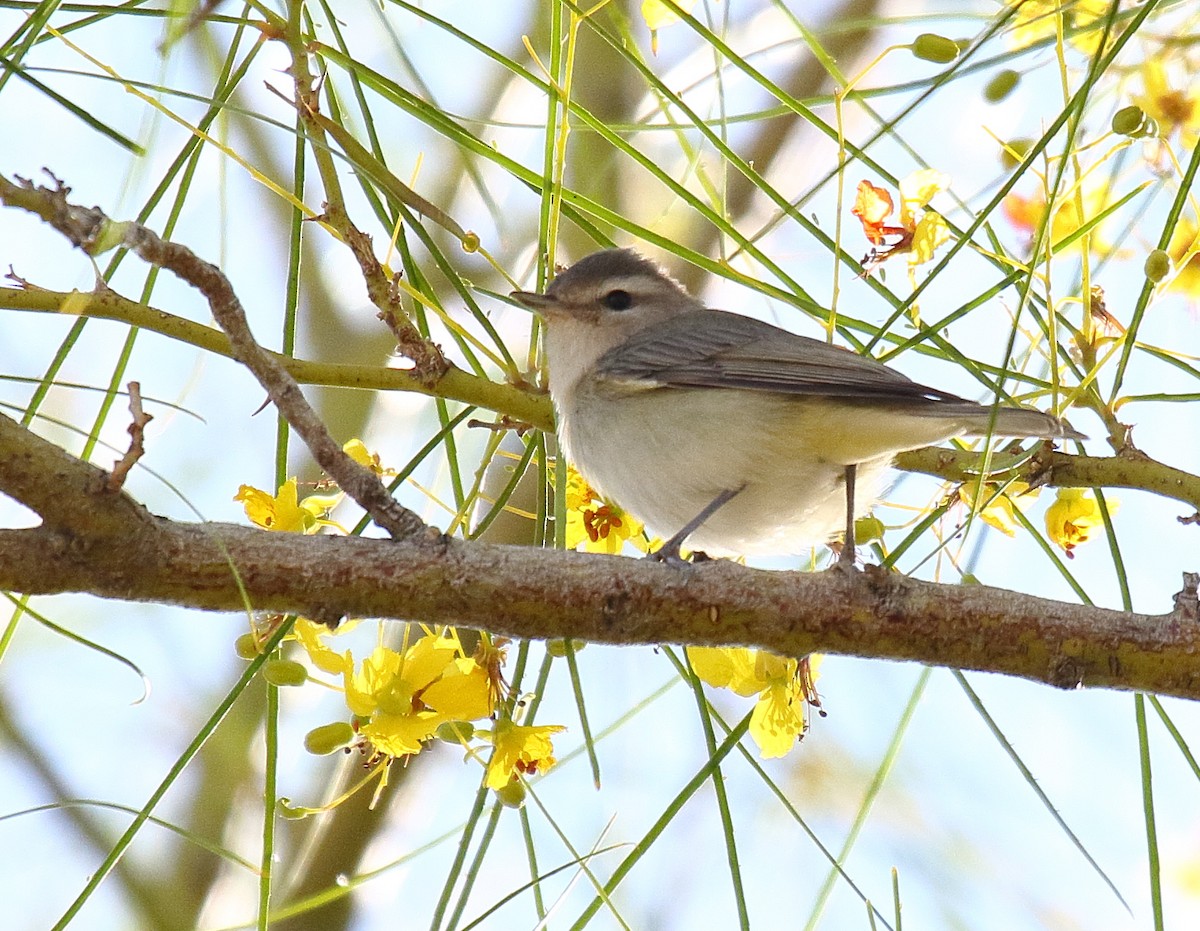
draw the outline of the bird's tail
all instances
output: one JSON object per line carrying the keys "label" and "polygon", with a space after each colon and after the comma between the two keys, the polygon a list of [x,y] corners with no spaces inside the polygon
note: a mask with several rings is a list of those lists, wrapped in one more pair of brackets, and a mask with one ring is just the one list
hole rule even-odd
{"label": "bird's tail", "polygon": [[1016,437],[1058,438],[1082,440],[1088,438],[1073,428],[1066,422],[1049,414],[1025,408],[991,408],[980,405],[975,408],[968,420],[967,433],[974,435],[992,435]]}

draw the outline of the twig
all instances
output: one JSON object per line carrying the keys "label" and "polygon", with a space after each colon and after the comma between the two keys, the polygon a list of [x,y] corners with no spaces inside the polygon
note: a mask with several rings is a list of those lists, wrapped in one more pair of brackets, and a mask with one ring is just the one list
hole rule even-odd
{"label": "twig", "polygon": [[123,488],[126,477],[133,466],[144,454],[144,428],[153,419],[153,415],[146,413],[143,408],[139,381],[128,382],[129,406],[132,420],[127,430],[131,438],[129,448],[120,460],[116,461],[105,486],[109,493],[116,493]]}
{"label": "twig", "polygon": [[167,269],[200,292],[208,302],[215,320],[228,337],[233,355],[253,373],[287,421],[300,436],[321,468],[387,532],[398,539],[415,535],[427,529],[418,516],[394,500],[376,475],[346,455],[331,436],[285,367],[254,340],[244,310],[226,276],[217,267],[199,258],[184,246],[164,240],[138,222],[113,222],[98,207],[86,208],[68,202],[69,188],[47,171],[55,184],[53,188],[38,187],[19,177],[17,185],[0,176],[0,201],[26,209],[40,216],[90,256],[124,244],[148,263]]}

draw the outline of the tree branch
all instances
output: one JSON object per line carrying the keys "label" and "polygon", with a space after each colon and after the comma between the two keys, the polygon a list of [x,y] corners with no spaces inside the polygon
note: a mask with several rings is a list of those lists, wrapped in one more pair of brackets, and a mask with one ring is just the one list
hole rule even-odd
{"label": "tree branch", "polygon": [[1060,687],[1101,686],[1200,698],[1200,614],[1193,575],[1172,613],[1154,616],[1067,604],[984,586],[941,586],[879,571],[857,574],[760,571],[721,561],[682,569],[626,558],[448,540],[438,548],[415,542],[267,532],[230,524],[190,524],[152,516],[123,492],[104,492],[105,475],[0,415],[0,490],[56,517],[38,528],[0,531],[0,587],[32,595],[81,591],[108,598],[166,603],[208,610],[243,610],[243,591],[256,610],[298,613],[324,619],[365,615],[474,626],[517,637],[582,639],[613,644],[679,643],[759,646],[784,655],[826,652],[921,662],[1016,675]]}
{"label": "tree branch", "polygon": [[201,259],[185,246],[164,240],[139,222],[113,222],[98,207],[86,208],[68,202],[69,188],[51,175],[55,187],[40,187],[18,177],[16,185],[0,175],[0,201],[36,213],[82,251],[93,256],[122,244],[150,264],[166,269],[201,293],[228,339],[233,356],[251,371],[283,416],[304,442],[319,465],[334,479],[342,490],[366,510],[378,525],[397,538],[413,536],[427,529],[418,516],[395,501],[374,472],[354,461],[335,442],[287,369],[254,339],[244,309],[228,279],[219,268]]}

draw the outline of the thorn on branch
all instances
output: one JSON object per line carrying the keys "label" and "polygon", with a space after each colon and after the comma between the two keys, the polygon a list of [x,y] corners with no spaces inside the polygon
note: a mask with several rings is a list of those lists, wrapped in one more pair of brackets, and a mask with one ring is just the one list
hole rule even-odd
{"label": "thorn on branch", "polygon": [[1200,624],[1200,573],[1183,573],[1183,588],[1174,597],[1174,613],[1178,620],[1191,624]]}
{"label": "thorn on branch", "polygon": [[45,290],[36,286],[16,273],[14,268],[10,263],[8,272],[5,276],[5,280],[11,282],[17,287],[23,290]]}
{"label": "thorn on branch", "polygon": [[533,425],[525,421],[517,420],[506,415],[502,415],[497,421],[493,422],[482,421],[474,418],[467,421],[468,428],[480,428],[496,432],[514,431],[518,436],[522,436],[529,431],[534,429]]}
{"label": "thorn on branch", "polygon": [[144,428],[153,419],[153,415],[146,413],[143,408],[139,381],[128,382],[129,407],[133,419],[127,429],[131,437],[129,448],[122,458],[115,462],[104,489],[110,493],[118,493],[122,488],[126,478],[133,466],[144,454]]}

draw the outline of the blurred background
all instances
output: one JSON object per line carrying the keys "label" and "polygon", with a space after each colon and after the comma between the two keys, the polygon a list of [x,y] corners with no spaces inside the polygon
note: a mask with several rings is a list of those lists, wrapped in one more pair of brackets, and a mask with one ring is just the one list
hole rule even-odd
{"label": "blurred background", "polygon": [[[0,1],[0,172],[45,182],[44,167],[115,219],[135,218],[220,266],[235,286],[261,344],[316,361],[403,367],[348,249],[313,217],[331,197],[312,152],[331,152],[349,216],[421,299],[404,305],[458,365],[492,379],[538,378],[534,321],[502,295],[543,286],[548,269],[615,242],[651,254],[706,302],[869,352],[919,380],[987,402],[1000,390],[1043,409],[1063,409],[1099,456],[1121,422],[1148,456],[1192,472],[1198,467],[1197,205],[1180,183],[1200,133],[1194,35],[1200,13],[1190,3],[698,2],[676,23],[637,3],[377,2],[290,5],[25,3]],[[907,927],[993,929],[1191,928],[1200,917],[1200,771],[1188,747],[1200,725],[1193,703],[1101,691],[1068,693],[1013,679],[830,656],[818,682],[825,712],[790,756],[762,762],[750,740],[721,764],[729,816],[709,780],[683,801],[679,795],[710,759],[695,696],[672,662],[678,649],[586,647],[570,665],[535,643],[509,650],[548,670],[537,721],[567,725],[554,744],[559,761],[518,813],[479,791],[482,768],[448,743],[396,764],[376,806],[364,790],[325,815],[276,823],[271,926],[282,928],[528,928],[579,923],[597,892],[575,862],[592,848],[586,867],[604,883],[638,843],[655,838],[590,924],[593,928],[893,927],[896,895]],[[277,772],[276,796],[317,807],[363,774],[359,756],[310,756],[302,742],[310,728],[348,717],[342,694],[313,684],[279,691],[277,710],[233,649],[247,618],[75,596],[14,600],[0,645],[0,891],[12,929],[47,929],[65,918],[86,929],[248,927],[259,921],[266,772]],[[127,323],[24,310],[12,280],[0,294],[0,405],[67,449],[106,467],[127,447],[125,382],[137,379],[154,420],[127,489],[156,513],[183,520],[247,521],[235,494],[243,483],[273,492],[281,477],[277,422],[255,380],[234,361]],[[870,560],[902,548],[898,569],[953,584],[967,574],[989,585],[1154,614],[1169,611],[1183,571],[1197,571],[1193,506],[1135,490],[1106,495],[1113,521],[1067,557],[1043,525],[1053,488],[1028,499],[1011,535],[978,519],[937,479],[900,472],[878,515],[888,529]],[[340,443],[358,436],[391,469],[414,468],[397,495],[436,527],[479,525],[492,507],[473,487],[505,488],[527,443],[535,450],[514,506],[530,510],[547,473],[538,432],[505,438],[461,423],[425,457],[413,457],[463,406],[414,394],[313,386],[306,390]],[[35,288],[91,290],[99,273],[122,296],[212,326],[200,297],[132,257],[88,259],[32,215],[0,210],[0,264]],[[946,176],[929,208],[946,219],[947,237],[928,262],[897,253],[866,278],[858,262],[872,247],[851,209],[861,179],[892,192],[899,217],[903,178],[930,168]],[[364,149],[297,138],[292,45],[278,38],[273,16],[298,22],[325,113]],[[170,786],[109,876],[80,902],[90,877],[165,778]],[[478,252],[426,212],[383,193],[379,166],[479,238]],[[547,529],[511,513],[488,526],[489,539],[530,545]],[[335,644],[361,655],[401,626],[364,623]],[[321,476],[295,441],[282,473],[312,484]],[[750,711],[748,699],[711,691],[714,707],[731,725]],[[1162,246],[1171,260],[1162,281],[1148,283],[1143,265]],[[3,526],[32,526],[35,517],[5,498]],[[590,724],[601,786],[588,763],[578,693]],[[168,775],[190,743],[212,732],[178,776]],[[814,558],[755,562],[780,571],[822,563]],[[1081,295],[1099,285],[1112,326]],[[940,506],[944,513],[911,536],[921,517]]]}

